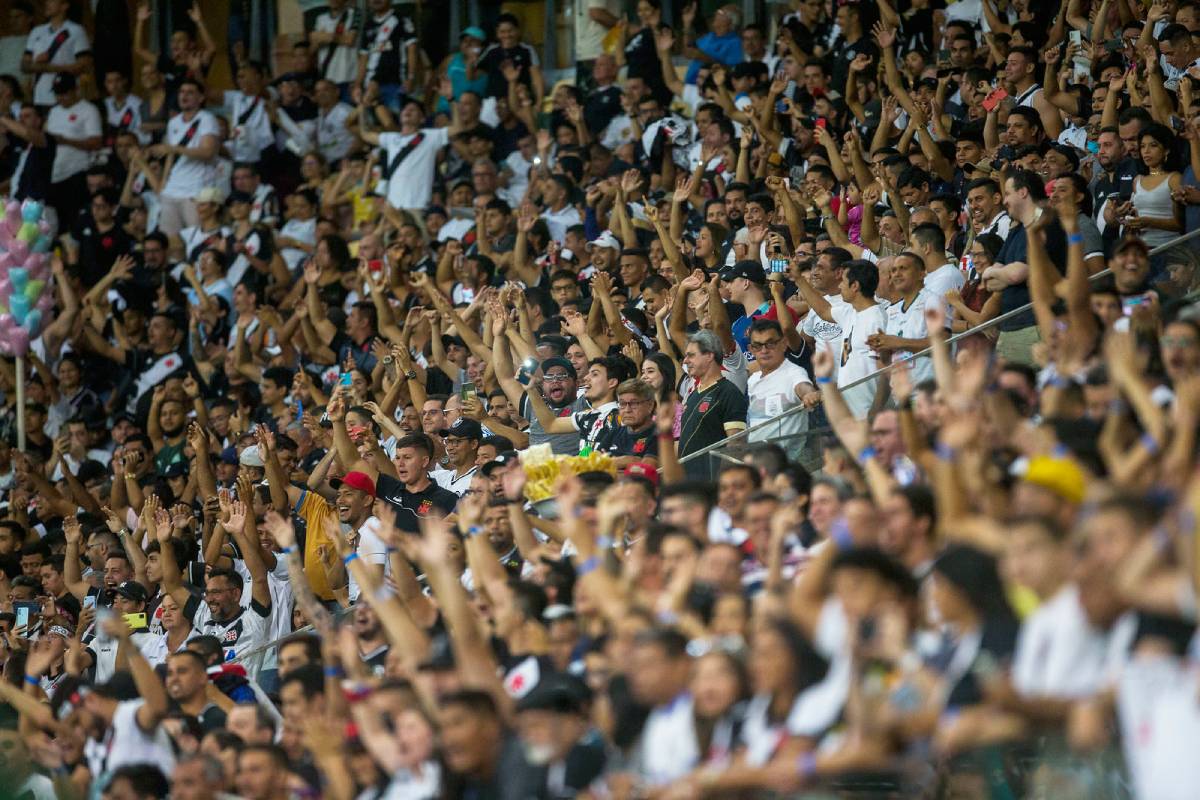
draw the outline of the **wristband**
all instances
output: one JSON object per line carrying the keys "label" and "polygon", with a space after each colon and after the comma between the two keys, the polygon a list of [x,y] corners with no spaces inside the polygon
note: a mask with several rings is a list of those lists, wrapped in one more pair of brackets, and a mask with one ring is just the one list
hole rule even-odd
{"label": "wristband", "polygon": [[847,550],[853,548],[854,545],[853,538],[850,532],[849,527],[844,518],[838,518],[831,527],[830,536],[838,550]]}
{"label": "wristband", "polygon": [[26,674],[24,677],[24,681],[30,685],[36,687],[40,686],[40,679],[34,676]]}
{"label": "wristband", "polygon": [[1083,237],[1081,233],[1072,233],[1067,235],[1067,240],[1069,245],[1081,244],[1083,241]]}
{"label": "wristband", "polygon": [[576,577],[581,578],[599,568],[600,564],[599,558],[595,556],[591,556],[582,562],[576,569]]}
{"label": "wristband", "polygon": [[866,445],[859,453],[858,458],[859,463],[863,465],[871,459],[875,457],[876,451],[874,447],[870,445]]}
{"label": "wristband", "polygon": [[937,458],[943,461],[953,461],[956,452],[947,444],[939,441],[935,447],[934,451]]}
{"label": "wristband", "polygon": [[343,676],[344,674],[343,670],[339,667],[333,666],[326,666],[324,669],[324,673],[325,677],[329,677],[338,678]]}
{"label": "wristband", "polygon": [[391,554],[399,552],[397,547],[390,546],[386,546],[385,551],[387,554]]}
{"label": "wristband", "polygon": [[359,554],[356,552],[352,552],[343,558],[343,564],[347,566],[353,561],[359,558]]}
{"label": "wristband", "polygon": [[812,752],[806,752],[797,757],[797,769],[802,779],[806,780],[812,777],[816,772],[816,755]]}
{"label": "wristband", "polygon": [[613,537],[606,535],[601,535],[597,537],[596,542],[598,549],[603,550],[613,549],[614,541]]}
{"label": "wristband", "polygon": [[832,382],[832,376],[818,376],[815,380],[818,385],[823,385],[828,384]]}
{"label": "wristband", "polygon": [[477,525],[473,525],[468,527],[466,534],[466,538],[473,538],[483,533],[483,528]]}
{"label": "wristband", "polygon": [[283,547],[280,552],[286,555],[290,555],[296,552],[297,548],[296,545],[290,545],[292,546]]}
{"label": "wristband", "polygon": [[1157,441],[1149,432],[1142,434],[1138,441],[1151,455],[1157,454],[1159,449]]}

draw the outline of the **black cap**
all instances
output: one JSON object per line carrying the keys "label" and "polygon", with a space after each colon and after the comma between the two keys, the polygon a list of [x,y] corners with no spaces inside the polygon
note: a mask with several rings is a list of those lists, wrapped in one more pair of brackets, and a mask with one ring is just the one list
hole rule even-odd
{"label": "black cap", "polygon": [[188,473],[188,462],[181,460],[169,464],[163,471],[161,475],[165,478],[185,477]]}
{"label": "black cap", "polygon": [[577,379],[577,373],[575,368],[569,360],[561,356],[554,356],[544,360],[541,364],[543,375],[553,366],[563,367],[573,379]]}
{"label": "black cap", "polygon": [[141,583],[134,581],[124,581],[117,586],[112,590],[114,594],[136,602],[146,603],[149,597],[146,589]]}
{"label": "black cap", "polygon": [[517,711],[545,710],[565,714],[583,714],[592,697],[591,691],[583,681],[572,675],[565,673],[551,673],[543,677],[529,694],[519,700],[516,707]]}
{"label": "black cap", "polygon": [[451,437],[466,439],[473,439],[477,441],[483,439],[483,433],[482,428],[479,422],[475,420],[460,416],[449,428],[442,429],[437,433],[444,437]]}
{"label": "black cap", "polygon": [[509,465],[519,460],[519,455],[517,451],[513,450],[508,450],[498,454],[495,459],[484,464],[480,469],[481,474],[485,476],[490,476],[495,470]]}
{"label": "black cap", "polygon": [[721,270],[719,276],[721,281],[731,281],[741,278],[746,278],[754,283],[762,284],[766,282],[766,274],[760,262],[751,260],[741,260],[732,265]]}
{"label": "black cap", "polygon": [[53,92],[56,94],[68,92],[77,88],[77,80],[74,74],[65,72],[57,74],[53,81]]}
{"label": "black cap", "polygon": [[253,204],[253,195],[247,192],[233,190],[226,199],[226,205],[231,205],[235,203],[240,203]]}

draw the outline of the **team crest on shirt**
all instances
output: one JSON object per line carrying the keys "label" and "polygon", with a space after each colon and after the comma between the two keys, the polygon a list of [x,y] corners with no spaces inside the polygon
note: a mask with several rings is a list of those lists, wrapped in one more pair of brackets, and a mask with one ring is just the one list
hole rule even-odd
{"label": "team crest on shirt", "polygon": [[433,506],[432,501],[428,499],[423,499],[419,505],[415,513],[419,516],[426,516],[431,511]]}
{"label": "team crest on shirt", "polygon": [[706,413],[710,406],[710,401],[706,399],[699,404],[698,411],[701,413]]}
{"label": "team crest on shirt", "polygon": [[645,452],[646,446],[646,441],[642,439],[636,442],[633,447],[633,452],[636,454],[641,454]]}

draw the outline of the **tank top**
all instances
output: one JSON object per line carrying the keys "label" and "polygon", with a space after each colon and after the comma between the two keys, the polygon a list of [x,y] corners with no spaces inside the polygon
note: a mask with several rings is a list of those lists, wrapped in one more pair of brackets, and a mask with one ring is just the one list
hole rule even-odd
{"label": "tank top", "polygon": [[[1158,186],[1148,190],[1143,188],[1144,176],[1139,176],[1135,183],[1132,199],[1133,206],[1142,218],[1175,219],[1175,205],[1170,193],[1170,178],[1163,179]],[[1170,241],[1179,234],[1170,231],[1148,228],[1141,230],[1141,239],[1152,247]]]}

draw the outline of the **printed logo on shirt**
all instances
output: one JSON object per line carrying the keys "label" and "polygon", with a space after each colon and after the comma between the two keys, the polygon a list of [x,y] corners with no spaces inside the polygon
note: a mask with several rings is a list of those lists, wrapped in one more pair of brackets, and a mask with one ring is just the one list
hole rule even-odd
{"label": "printed logo on shirt", "polygon": [[416,510],[416,515],[426,517],[433,507],[432,501],[428,499],[423,499]]}

